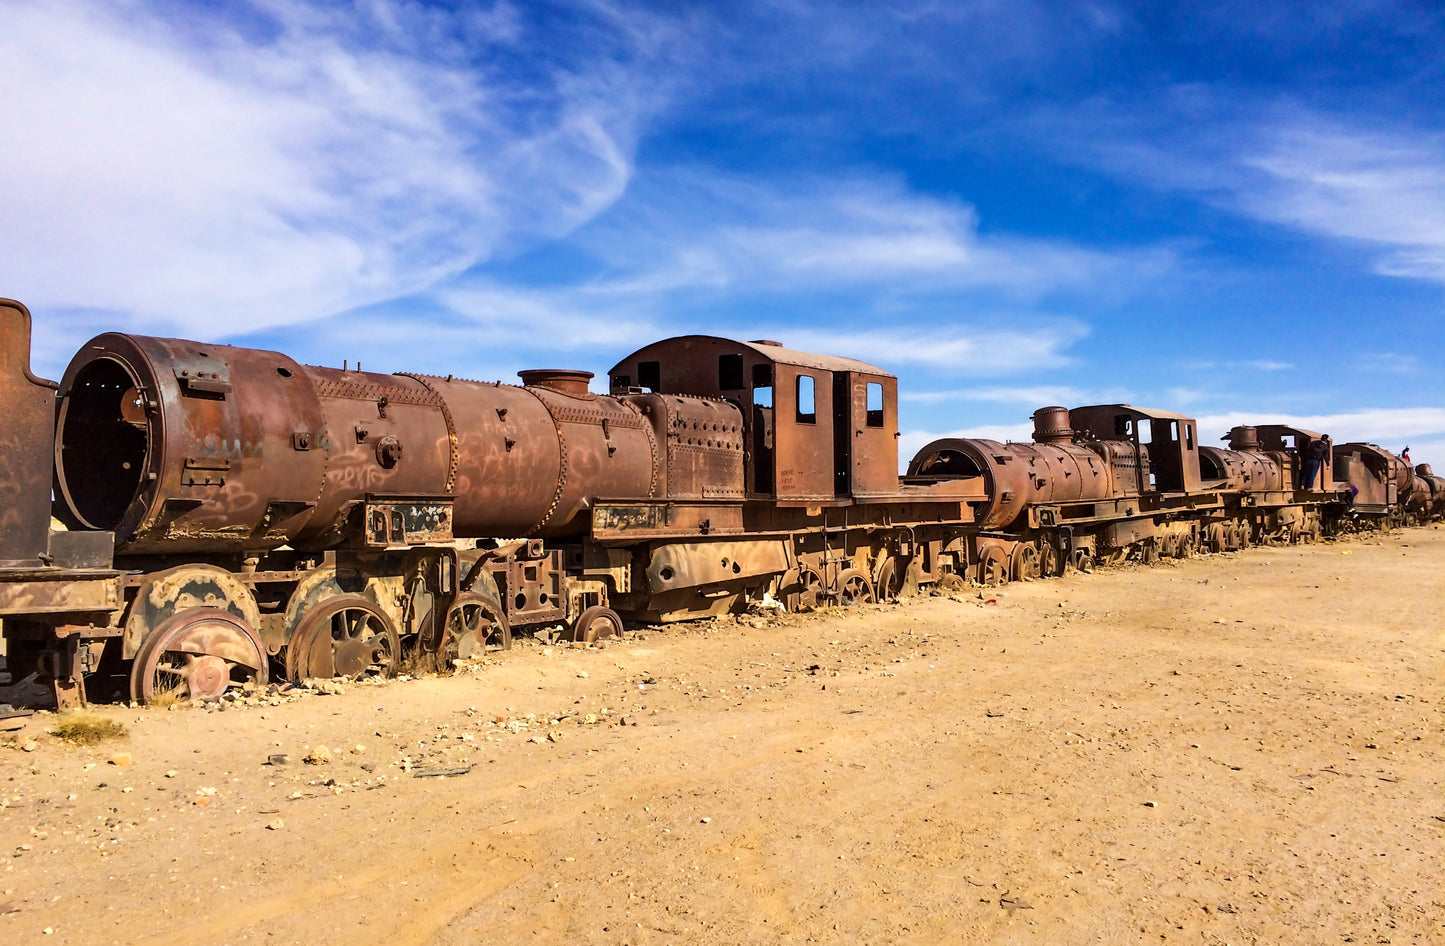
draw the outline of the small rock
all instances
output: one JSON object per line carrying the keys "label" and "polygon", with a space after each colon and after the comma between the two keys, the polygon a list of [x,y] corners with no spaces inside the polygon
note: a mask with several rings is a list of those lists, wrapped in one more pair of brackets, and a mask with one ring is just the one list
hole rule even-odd
{"label": "small rock", "polygon": [[270,822],[266,826],[266,830],[278,831],[285,828],[284,820],[278,817]]}
{"label": "small rock", "polygon": [[304,759],[305,763],[310,764],[323,764],[331,762],[333,757],[329,748],[323,745],[319,745],[312,748],[307,754]]}
{"label": "small rock", "polygon": [[178,775],[178,770],[171,769],[164,773],[164,777],[170,779],[176,778]]}
{"label": "small rock", "polygon": [[1152,801],[1146,801],[1142,804],[1146,807],[1154,808],[1157,807],[1157,802],[1150,800]]}
{"label": "small rock", "polygon": [[130,766],[134,760],[130,753],[117,753],[111,757],[110,764],[120,767]]}
{"label": "small rock", "polygon": [[353,754],[360,755],[365,753],[366,749],[365,745],[361,744],[356,744],[351,750]]}
{"label": "small rock", "polygon": [[22,750],[26,752],[33,752],[37,750],[38,744],[34,739],[26,739],[21,746]]}
{"label": "small rock", "polygon": [[558,743],[564,739],[566,735],[562,732],[557,730],[552,730],[547,733],[546,739],[554,743]]}
{"label": "small rock", "polygon": [[535,735],[528,740],[533,743],[540,744],[545,744],[547,741],[547,737],[540,735]]}
{"label": "small rock", "polygon": [[578,672],[577,675],[578,678],[585,679],[589,677],[589,673],[584,670]]}
{"label": "small rock", "polygon": [[269,754],[265,764],[273,766],[279,766],[289,764],[289,755],[283,753]]}
{"label": "small rock", "polygon": [[710,824],[711,820],[710,816],[701,818],[701,823],[706,824]]}

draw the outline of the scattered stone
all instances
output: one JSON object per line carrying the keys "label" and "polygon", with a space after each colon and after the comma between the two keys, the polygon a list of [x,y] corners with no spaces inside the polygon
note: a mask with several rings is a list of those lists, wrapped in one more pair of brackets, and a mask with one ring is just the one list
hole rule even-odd
{"label": "scattered stone", "polygon": [[1147,807],[1153,808],[1157,807],[1157,802],[1150,800],[1152,801],[1147,801],[1143,802],[1144,806]]}
{"label": "scattered stone", "polygon": [[26,752],[33,752],[37,750],[38,744],[34,739],[26,739],[21,745],[21,749]]}
{"label": "scattered stone", "polygon": [[711,820],[710,816],[701,818],[701,823],[706,824],[710,824]]}
{"label": "scattered stone", "polygon": [[589,676],[589,672],[584,670],[577,673],[577,677],[583,679],[587,679]]}
{"label": "scattered stone", "polygon": [[177,770],[172,769],[164,773],[164,777],[170,779],[176,778],[179,774]]}
{"label": "scattered stone", "polygon": [[564,739],[566,735],[562,732],[557,730],[552,730],[547,733],[546,739],[554,743],[558,743]]}
{"label": "scattered stone", "polygon": [[268,755],[265,765],[280,766],[288,764],[290,760],[288,754],[280,753],[277,753]]}
{"label": "scattered stone", "polygon": [[417,769],[412,772],[414,778],[442,778],[469,774],[472,770],[471,764],[462,767]]}
{"label": "scattered stone", "polygon": [[366,751],[365,745],[361,744],[357,744],[351,748],[352,753],[358,755],[364,754]]}
{"label": "scattered stone", "polygon": [[323,745],[319,745],[310,749],[310,750],[304,758],[304,763],[314,765],[319,764],[323,764],[331,762],[333,757],[330,749]]}
{"label": "scattered stone", "polygon": [[125,767],[130,766],[133,762],[133,756],[129,753],[117,753],[111,757],[110,764],[119,767]]}
{"label": "scattered stone", "polygon": [[265,826],[267,830],[278,831],[284,829],[285,825],[284,820],[278,817],[271,821]]}

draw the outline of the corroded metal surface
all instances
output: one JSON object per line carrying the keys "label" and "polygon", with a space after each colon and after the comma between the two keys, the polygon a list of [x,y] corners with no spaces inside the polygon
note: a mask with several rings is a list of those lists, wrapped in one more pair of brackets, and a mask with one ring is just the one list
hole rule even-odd
{"label": "corroded metal surface", "polygon": [[47,553],[55,393],[55,383],[34,377],[29,368],[31,313],[19,302],[0,298],[0,403],[4,409],[4,419],[0,426],[0,567],[41,565]]}
{"label": "corroded metal surface", "polygon": [[[367,545],[439,542],[440,524],[418,528],[419,517],[383,523],[354,509],[372,496],[456,497],[449,528],[454,536],[570,535],[586,529],[585,512],[596,497],[650,499],[658,487],[662,467],[650,421],[630,402],[588,394],[574,373],[528,373],[530,387],[303,366],[276,352],[110,333],[96,338],[73,360],[62,383],[57,478],[63,514],[74,528],[113,529],[123,554],[262,551],[284,545],[322,549],[355,540]],[[740,468],[726,487],[740,490]]]}

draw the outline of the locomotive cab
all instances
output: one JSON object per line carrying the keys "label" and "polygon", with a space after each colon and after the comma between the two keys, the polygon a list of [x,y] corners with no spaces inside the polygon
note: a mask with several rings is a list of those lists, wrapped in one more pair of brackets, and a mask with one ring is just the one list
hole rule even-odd
{"label": "locomotive cab", "polygon": [[[1278,454],[1286,466],[1293,470],[1292,480],[1302,488],[1329,489],[1333,481],[1333,457],[1329,438],[1320,432],[1286,425],[1256,425],[1256,431],[1260,448],[1264,451]],[[1303,483],[1302,473],[1305,469],[1312,446],[1317,440],[1327,445],[1319,458],[1319,467],[1310,485]]]}
{"label": "locomotive cab", "polygon": [[1200,489],[1198,444],[1195,419],[1172,412],[1136,408],[1127,404],[1084,406],[1073,409],[1068,414],[1082,441],[1115,442],[1126,446],[1124,452],[1113,458],[1118,488],[1134,485],[1140,493],[1156,492],[1167,493],[1194,492]]}
{"label": "locomotive cab", "polygon": [[1354,442],[1335,445],[1333,449],[1333,464],[1334,482],[1339,486],[1352,490],[1353,507],[1357,512],[1374,515],[1388,515],[1408,495],[1413,474],[1408,464],[1380,446],[1368,443]]}
{"label": "locomotive cab", "polygon": [[621,360],[609,373],[613,395],[645,392],[719,398],[737,405],[744,419],[746,489],[750,499],[776,499],[782,505],[847,502],[853,497],[891,495],[897,491],[897,377],[858,360],[799,352],[765,340],[745,342],[709,336],[681,336],[650,345]]}

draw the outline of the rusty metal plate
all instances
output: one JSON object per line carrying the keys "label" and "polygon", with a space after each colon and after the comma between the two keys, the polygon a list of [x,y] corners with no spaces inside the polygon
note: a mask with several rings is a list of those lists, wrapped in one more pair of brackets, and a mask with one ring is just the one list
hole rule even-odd
{"label": "rusty metal plate", "polygon": [[31,313],[19,302],[0,298],[0,402],[5,408],[4,422],[0,427],[0,565],[39,565],[47,550],[52,474],[55,408],[55,384],[32,375],[29,366]]}
{"label": "rusty metal plate", "polygon": [[0,615],[25,615],[82,612],[103,612],[119,610],[124,600],[124,579],[117,573],[98,574],[65,570],[56,570],[46,575],[22,572],[0,573]]}

